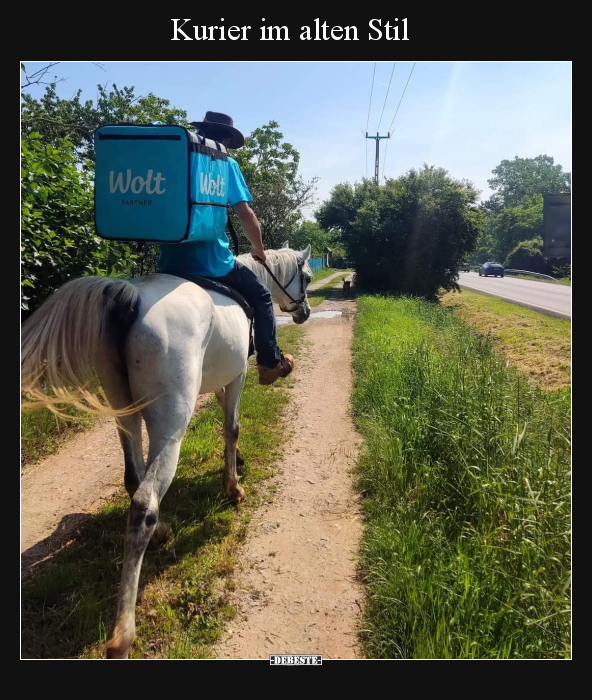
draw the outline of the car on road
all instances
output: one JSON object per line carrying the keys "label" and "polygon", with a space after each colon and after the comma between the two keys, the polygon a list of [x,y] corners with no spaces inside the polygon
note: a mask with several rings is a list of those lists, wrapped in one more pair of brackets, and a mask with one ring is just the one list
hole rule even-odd
{"label": "car on road", "polygon": [[461,264],[459,270],[461,272],[470,272],[470,267],[469,263],[464,262],[462,263]]}
{"label": "car on road", "polygon": [[493,262],[485,262],[479,270],[479,276],[486,276],[492,275],[496,277],[504,277],[504,268],[501,264]]}

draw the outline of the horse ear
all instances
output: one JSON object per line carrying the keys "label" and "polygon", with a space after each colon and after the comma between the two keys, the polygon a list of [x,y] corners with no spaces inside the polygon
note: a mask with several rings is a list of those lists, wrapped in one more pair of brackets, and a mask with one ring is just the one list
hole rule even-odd
{"label": "horse ear", "polygon": [[303,260],[306,261],[310,258],[311,252],[311,245],[309,244],[301,253]]}
{"label": "horse ear", "polygon": [[282,249],[289,248],[289,241],[285,241],[281,247]]}

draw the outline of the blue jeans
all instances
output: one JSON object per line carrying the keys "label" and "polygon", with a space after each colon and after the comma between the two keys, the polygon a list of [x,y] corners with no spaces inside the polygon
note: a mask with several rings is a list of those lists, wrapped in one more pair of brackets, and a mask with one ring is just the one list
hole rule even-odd
{"label": "blue jeans", "polygon": [[276,325],[272,299],[270,291],[263,285],[252,271],[241,263],[235,260],[233,269],[223,277],[212,278],[235,289],[245,297],[254,311],[254,341],[257,354],[257,363],[267,368],[275,368],[282,358],[276,339]]}

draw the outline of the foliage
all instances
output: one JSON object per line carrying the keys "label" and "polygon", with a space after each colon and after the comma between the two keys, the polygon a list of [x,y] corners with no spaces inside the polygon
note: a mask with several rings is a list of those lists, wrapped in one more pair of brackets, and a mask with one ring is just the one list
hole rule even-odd
{"label": "foliage", "polygon": [[440,289],[455,289],[459,265],[471,253],[482,230],[483,214],[475,205],[478,193],[470,182],[453,180],[445,169],[426,166],[418,170],[411,170],[405,175],[382,186],[366,180],[357,185],[341,184],[334,188],[330,198],[317,212],[317,218],[322,228],[339,230],[356,274],[356,282],[361,288],[435,298]]}
{"label": "foliage", "polygon": [[543,243],[542,238],[538,237],[530,240],[522,241],[516,245],[508,255],[504,264],[506,268],[523,270],[545,274],[550,274],[550,267],[543,257]]}
{"label": "foliage", "polygon": [[297,250],[302,250],[310,243],[313,257],[318,257],[323,255],[327,246],[334,253],[341,245],[335,241],[335,234],[321,228],[318,223],[310,221],[304,221],[290,234],[289,241],[290,247]]}
{"label": "foliage", "polygon": [[545,155],[540,155],[534,158],[521,158],[517,156],[512,160],[503,160],[493,171],[494,177],[488,180],[488,185],[496,192],[492,198],[494,209],[496,204],[500,204],[505,208],[518,206],[525,197],[539,194],[569,192],[571,191],[571,174],[563,171],[563,167],[559,164],[555,165],[553,157]]}
{"label": "foliage", "polygon": [[[493,171],[494,177],[487,181],[495,193],[481,206],[486,218],[486,226],[472,258],[474,265],[490,260],[504,261],[521,243],[543,237],[543,195],[548,193],[571,192],[571,174],[563,171],[562,166],[554,163],[554,159],[546,155],[541,155],[534,158],[522,158],[516,157],[512,160],[503,160]],[[544,265],[553,275],[556,267],[559,277],[565,270],[565,261],[542,261],[542,255],[536,255],[528,262],[539,266],[528,270],[535,272]]]}
{"label": "foliage", "polygon": [[244,147],[232,152],[232,156],[238,163],[253,198],[253,208],[261,224],[264,246],[268,248],[278,248],[290,237],[301,221],[301,208],[313,203],[318,177],[306,182],[298,174],[300,154],[292,145],[284,141],[277,122],[271,120],[268,124],[256,129],[246,138]]}
{"label": "foliage", "polygon": [[32,311],[55,289],[71,279],[88,274],[117,274],[128,270],[132,255],[129,245],[105,242],[95,234],[92,186],[88,173],[77,169],[73,144],[65,139],[57,139],[53,145],[43,142],[39,134],[34,132],[21,137],[21,306],[25,312]]}
{"label": "foliage", "polygon": [[60,98],[57,93],[56,82],[46,86],[44,94],[40,100],[36,100],[32,95],[26,93],[22,96],[21,117],[21,129],[24,134],[34,132],[39,133],[44,143],[56,146],[60,139],[66,138],[75,145],[78,161],[89,166],[88,161],[94,161],[93,132],[101,125],[117,123],[147,123],[151,121],[161,121],[167,124],[180,124],[188,127],[187,111],[171,107],[170,101],[150,93],[145,96],[136,96],[134,87],[119,88],[114,84],[109,90],[106,86],[98,85],[96,103],[92,100],[82,100],[82,91],[78,90],[71,99]]}
{"label": "foliage", "polygon": [[539,194],[524,197],[517,206],[502,209],[497,215],[493,215],[488,221],[487,230],[493,245],[491,253],[495,259],[503,262],[509,254],[520,242],[537,238],[542,238],[543,232],[543,197]]}

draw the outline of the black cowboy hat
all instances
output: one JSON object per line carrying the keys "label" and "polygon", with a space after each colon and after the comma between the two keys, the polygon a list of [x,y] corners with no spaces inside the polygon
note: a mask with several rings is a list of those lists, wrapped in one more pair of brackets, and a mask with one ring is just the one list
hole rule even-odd
{"label": "black cowboy hat", "polygon": [[244,137],[242,133],[233,127],[233,121],[231,117],[222,113],[207,111],[204,120],[200,122],[190,122],[197,130],[202,131],[205,136],[217,140],[224,138],[231,138],[229,148],[241,148],[244,144]]}

